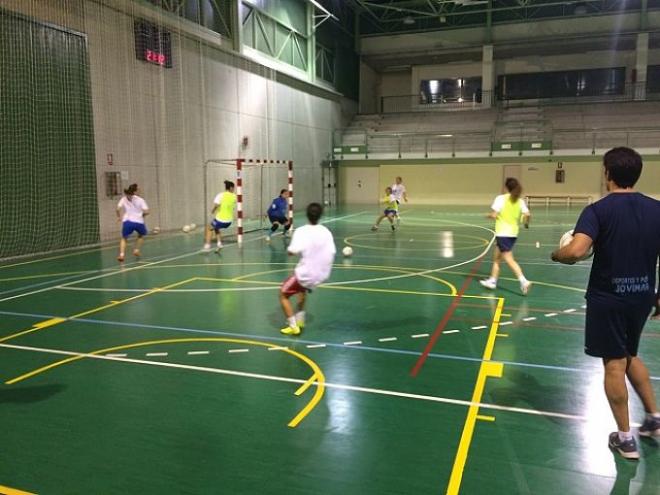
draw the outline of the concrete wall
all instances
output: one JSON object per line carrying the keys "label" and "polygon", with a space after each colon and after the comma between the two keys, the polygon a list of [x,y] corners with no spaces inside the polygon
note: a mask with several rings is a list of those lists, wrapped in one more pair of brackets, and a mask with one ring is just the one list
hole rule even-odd
{"label": "concrete wall", "polygon": [[[122,171],[124,186],[137,181],[152,210],[150,226],[159,225],[162,229],[177,228],[186,223],[203,223],[208,205],[204,205],[202,165],[206,159],[245,157],[295,160],[296,201],[300,204],[321,199],[321,163],[330,154],[332,129],[342,127],[357,108],[337,95],[305,89],[304,84],[289,85],[278,81],[275,72],[227,51],[229,41],[185,20],[172,19],[156,9],[128,0],[0,0],[0,7],[19,12],[39,20],[87,34],[92,89],[101,230],[103,238],[115,237],[118,231],[114,210],[118,198],[104,198],[103,174],[107,171]],[[166,69],[137,60],[135,56],[133,18],[146,15],[167,20],[172,34],[174,68]],[[249,145],[244,148],[240,143],[243,136],[249,137]],[[108,165],[108,154],[112,154],[112,165]],[[211,184],[210,189],[217,189],[219,184]]]}
{"label": "concrete wall", "polygon": [[378,93],[380,86],[380,76],[370,67],[361,61],[360,66],[360,93],[359,112],[363,114],[371,114],[379,112],[378,97]]}

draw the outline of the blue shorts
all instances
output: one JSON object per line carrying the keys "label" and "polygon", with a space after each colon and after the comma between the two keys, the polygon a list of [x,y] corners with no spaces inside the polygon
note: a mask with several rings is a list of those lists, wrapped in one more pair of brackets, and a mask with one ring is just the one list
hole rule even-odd
{"label": "blue shorts", "polygon": [[289,220],[285,217],[275,216],[270,216],[269,214],[269,221],[272,223],[278,223],[283,225],[287,223],[288,221]]}
{"label": "blue shorts", "polygon": [[386,209],[385,208],[384,213],[387,216],[392,215],[396,216],[398,213],[398,211],[396,210],[390,209]]}
{"label": "blue shorts", "polygon": [[230,226],[232,222],[223,222],[216,219],[213,219],[210,225],[213,230],[217,232],[218,230],[227,228]]}
{"label": "blue shorts", "polygon": [[133,232],[137,232],[138,236],[141,237],[147,235],[147,231],[146,227],[144,223],[140,223],[128,221],[124,221],[122,224],[122,237],[125,238],[129,237]]}
{"label": "blue shorts", "polygon": [[514,246],[517,239],[516,237],[496,237],[496,244],[500,251],[501,252],[507,252],[512,251]]}
{"label": "blue shorts", "polygon": [[614,304],[610,301],[590,297],[587,301],[585,332],[585,353],[595,357],[614,359],[630,356],[636,356],[642,331],[653,305],[652,300],[633,301],[624,305],[620,304]]}

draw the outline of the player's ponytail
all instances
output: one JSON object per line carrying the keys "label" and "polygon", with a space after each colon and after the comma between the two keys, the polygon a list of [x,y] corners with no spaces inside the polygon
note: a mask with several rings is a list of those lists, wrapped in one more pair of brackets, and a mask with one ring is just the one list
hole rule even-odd
{"label": "player's ponytail", "polygon": [[138,185],[134,183],[135,184],[131,184],[128,188],[124,190],[124,193],[128,196],[132,196],[136,193],[138,189]]}
{"label": "player's ponytail", "polygon": [[511,201],[515,203],[520,197],[522,193],[522,187],[519,181],[515,178],[507,178],[505,182],[505,186],[511,197]]}

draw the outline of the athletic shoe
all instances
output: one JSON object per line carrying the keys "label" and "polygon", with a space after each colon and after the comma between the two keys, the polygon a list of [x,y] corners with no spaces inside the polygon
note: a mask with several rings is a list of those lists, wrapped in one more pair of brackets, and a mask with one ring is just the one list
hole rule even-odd
{"label": "athletic shoe", "polygon": [[395,225],[391,225],[391,229],[393,233],[396,229]]}
{"label": "athletic shoe", "polygon": [[532,285],[532,283],[528,281],[524,282],[526,283],[521,283],[520,287],[522,295],[526,296],[528,293]]}
{"label": "athletic shoe", "polygon": [[371,227],[372,232],[373,231],[377,231],[379,227],[376,225],[375,225]]}
{"label": "athletic shoe", "polygon": [[220,251],[223,247],[223,244],[219,243],[220,244],[217,244],[216,248],[216,252]]}
{"label": "athletic shoe", "polygon": [[305,324],[304,320],[297,320],[297,322],[296,322],[298,327],[302,332],[303,328],[304,330]]}
{"label": "athletic shoe", "polygon": [[120,255],[117,257],[117,261],[122,262],[124,262],[125,258],[124,255]]}
{"label": "athletic shoe", "polygon": [[133,252],[133,256],[138,257],[138,259],[141,255],[140,251],[137,249],[136,248]]}
{"label": "athletic shoe", "polygon": [[621,442],[617,431],[610,434],[608,444],[610,449],[618,453],[624,458],[632,460],[639,460],[640,455],[635,438],[631,438]]}
{"label": "athletic shoe", "polygon": [[496,282],[495,282],[489,278],[490,279],[483,279],[478,282],[484,287],[491,290],[495,290],[497,286]]}
{"label": "athletic shoe", "polygon": [[271,234],[267,234],[265,240],[266,238],[266,242],[270,243],[271,241]]}
{"label": "athletic shoe", "polygon": [[211,250],[211,245],[209,244],[205,244],[203,247],[202,251],[206,253],[210,252]]}
{"label": "athletic shoe", "polygon": [[295,327],[288,326],[280,330],[281,333],[287,335],[297,336],[301,334],[301,331],[300,327],[296,325]]}
{"label": "athletic shoe", "polygon": [[650,437],[654,436],[656,437],[660,437],[660,418],[654,417],[650,419],[646,418],[638,431],[639,435],[645,437]]}

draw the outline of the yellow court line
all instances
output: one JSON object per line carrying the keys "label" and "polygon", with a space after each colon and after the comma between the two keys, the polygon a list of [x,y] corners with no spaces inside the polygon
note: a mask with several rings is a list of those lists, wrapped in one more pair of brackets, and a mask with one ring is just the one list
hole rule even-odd
{"label": "yellow court line", "polygon": [[486,380],[489,377],[502,377],[503,365],[504,364],[490,361],[494,347],[495,340],[504,303],[504,298],[498,298],[498,302],[487,341],[472,397],[462,433],[447,489],[447,495],[457,495],[459,492],[465,466],[476,422]]}
{"label": "yellow court line", "polygon": [[8,341],[61,323],[85,316],[102,311],[106,309],[139,299],[181,285],[194,281],[197,278],[193,277],[164,287],[156,288],[135,296],[125,299],[117,301],[112,301],[108,304],[103,305],[83,312],[72,315],[66,318],[55,318],[33,325],[32,328],[15,333],[0,339],[0,343]]}
{"label": "yellow court line", "polygon": [[[444,279],[416,271],[402,267],[387,267],[368,265],[333,265],[333,268],[338,269],[368,270],[386,272],[394,272],[408,274],[433,280],[448,287],[453,295],[457,295],[457,288],[451,283]],[[288,267],[287,268],[283,268],[247,274],[232,278],[232,281],[242,281],[249,277],[254,277],[291,270]],[[353,282],[349,280],[345,282],[335,282],[335,284],[339,285],[343,283],[349,284]]]}
{"label": "yellow court line", "polygon": [[36,494],[4,486],[0,485],[0,494],[3,495],[36,495]]}
{"label": "yellow court line", "polygon": [[6,385],[12,385],[63,365],[72,363],[83,359],[89,356],[94,356],[133,348],[157,345],[199,342],[218,342],[260,346],[270,348],[274,348],[291,355],[306,363],[312,370],[313,374],[303,385],[296,390],[295,395],[299,396],[315,382],[317,383],[316,391],[308,404],[288,423],[289,427],[294,428],[311,412],[321,399],[325,390],[325,377],[319,366],[307,356],[288,348],[284,348],[280,345],[251,340],[216,337],[203,337],[199,338],[169,339],[140,342],[107,348],[90,352],[61,360],[39,368],[14,378],[5,382]]}
{"label": "yellow court line", "polygon": [[477,414],[476,419],[484,421],[493,422],[495,421],[495,417],[494,416],[484,415],[478,415]]}
{"label": "yellow court line", "polygon": [[[316,289],[358,291],[397,294],[418,295],[444,297],[456,297],[448,293],[444,293],[404,290],[357,287],[342,286],[336,285],[325,285],[321,284]],[[215,282],[228,282],[275,286],[281,284],[278,282],[254,281],[242,280],[238,281],[231,279],[207,277],[197,277],[197,280]],[[493,300],[500,299],[495,296],[462,295],[462,298]]]}
{"label": "yellow court line", "polygon": [[496,337],[502,337],[504,338],[509,337],[509,334],[503,333],[497,333]]}

